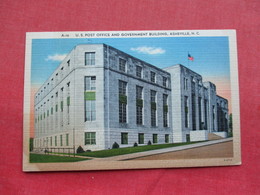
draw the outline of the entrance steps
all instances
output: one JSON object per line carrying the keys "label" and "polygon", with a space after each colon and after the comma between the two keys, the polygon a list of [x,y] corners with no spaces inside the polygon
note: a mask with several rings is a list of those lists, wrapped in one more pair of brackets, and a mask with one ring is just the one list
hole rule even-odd
{"label": "entrance steps", "polygon": [[211,140],[217,140],[222,139],[224,138],[213,133],[209,133],[208,135],[208,139]]}

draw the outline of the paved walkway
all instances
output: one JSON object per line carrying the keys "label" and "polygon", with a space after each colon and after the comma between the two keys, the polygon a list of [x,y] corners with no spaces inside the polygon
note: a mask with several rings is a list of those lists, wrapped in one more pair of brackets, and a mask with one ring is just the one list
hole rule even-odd
{"label": "paved walkway", "polygon": [[225,138],[227,139],[215,140],[204,142],[193,144],[168,148],[161,149],[148,151],[136,153],[123,155],[116,156],[112,157],[102,158],[96,158],[92,160],[94,161],[115,161],[130,160],[139,158],[147,156],[155,155],[165,153],[174,152],[184,150],[201,147],[205,146],[212,145],[220,143],[229,142],[233,140],[233,138]]}
{"label": "paved walkway", "polygon": [[233,153],[233,141],[229,141],[227,142],[217,143],[215,144],[199,147],[183,150],[153,155],[137,158],[133,160],[175,160],[183,159],[181,160],[188,159],[200,159],[219,158],[232,158],[234,154]]}

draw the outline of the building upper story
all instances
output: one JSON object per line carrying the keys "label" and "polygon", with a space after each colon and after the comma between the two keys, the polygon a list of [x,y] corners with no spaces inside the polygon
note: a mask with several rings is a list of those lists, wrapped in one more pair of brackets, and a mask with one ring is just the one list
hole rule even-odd
{"label": "building upper story", "polygon": [[54,71],[39,89],[35,95],[35,105],[41,104],[43,99],[52,91],[70,74],[76,69],[81,69],[96,68],[96,72],[100,70],[98,68],[108,69],[117,73],[131,77],[135,79],[140,80],[149,84],[156,85],[170,90],[170,80],[171,78],[169,73],[157,67],[132,56],[128,54],[110,46],[105,44],[82,44],[74,47],[71,51]]}

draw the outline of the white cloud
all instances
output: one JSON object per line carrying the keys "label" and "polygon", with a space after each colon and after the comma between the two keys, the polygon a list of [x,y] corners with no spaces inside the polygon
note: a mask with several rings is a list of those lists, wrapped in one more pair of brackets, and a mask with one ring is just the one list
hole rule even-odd
{"label": "white cloud", "polygon": [[65,58],[67,54],[53,54],[55,55],[50,55],[44,60],[49,61],[61,61]]}
{"label": "white cloud", "polygon": [[143,47],[131,48],[132,51],[135,51],[139,53],[154,55],[157,54],[161,54],[165,53],[165,50],[159,47],[153,47],[141,46]]}

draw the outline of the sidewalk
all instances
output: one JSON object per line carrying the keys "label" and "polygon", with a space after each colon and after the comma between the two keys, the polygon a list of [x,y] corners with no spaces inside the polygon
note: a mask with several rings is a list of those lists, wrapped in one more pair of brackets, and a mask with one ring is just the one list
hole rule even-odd
{"label": "sidewalk", "polygon": [[217,144],[219,143],[228,142],[233,140],[233,138],[224,138],[226,139],[215,140],[204,142],[193,144],[181,146],[174,147],[148,151],[136,153],[129,154],[116,156],[104,158],[95,158],[91,161],[117,161],[130,160],[141,157],[153,155],[165,153],[178,151],[195,148],[211,145]]}

